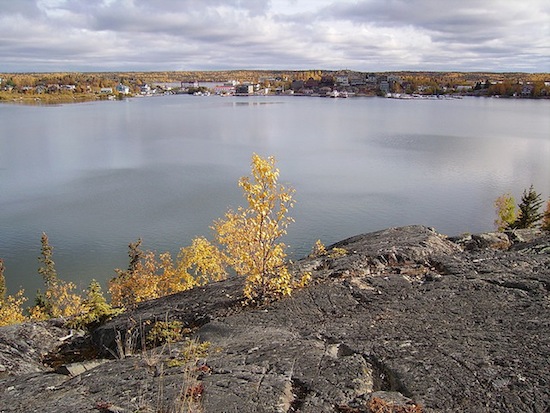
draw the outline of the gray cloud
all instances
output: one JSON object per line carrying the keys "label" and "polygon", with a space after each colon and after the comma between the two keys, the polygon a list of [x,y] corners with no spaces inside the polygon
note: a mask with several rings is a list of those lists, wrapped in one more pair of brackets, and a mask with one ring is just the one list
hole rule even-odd
{"label": "gray cloud", "polygon": [[103,70],[205,70],[241,68],[303,69],[312,68],[334,69],[345,68],[367,71],[398,70],[480,70],[550,72],[550,3],[546,0],[511,1],[507,0],[373,0],[351,1],[323,0],[101,0],[0,0],[0,71]]}

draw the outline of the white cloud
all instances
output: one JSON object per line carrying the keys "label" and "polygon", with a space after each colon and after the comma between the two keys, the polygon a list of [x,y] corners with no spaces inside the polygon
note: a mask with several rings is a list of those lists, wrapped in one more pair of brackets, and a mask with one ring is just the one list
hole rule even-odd
{"label": "white cloud", "polygon": [[439,70],[550,71],[550,3],[545,0],[487,0],[483,2],[476,0],[373,0],[351,1],[323,0],[155,0],[107,0],[91,2],[87,0],[0,0],[0,71],[82,70],[162,70],[254,68],[291,69],[321,68],[332,69],[345,68],[368,71],[397,70]]}

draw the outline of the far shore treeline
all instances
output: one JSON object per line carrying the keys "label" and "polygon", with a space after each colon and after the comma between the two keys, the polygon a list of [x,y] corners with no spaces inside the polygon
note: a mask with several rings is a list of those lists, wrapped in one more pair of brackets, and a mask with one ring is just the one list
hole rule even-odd
{"label": "far shore treeline", "polygon": [[43,103],[63,103],[160,93],[193,93],[205,86],[200,84],[209,83],[251,85],[250,93],[273,94],[287,93],[310,94],[327,93],[335,89],[358,96],[372,96],[399,93],[430,95],[457,94],[461,95],[536,98],[550,98],[550,73],[502,73],[468,72],[412,72],[404,71],[371,73],[346,70],[311,70],[289,71],[251,70],[231,70],[227,71],[177,71],[155,72],[81,72],[37,73],[0,73],[0,102]]}

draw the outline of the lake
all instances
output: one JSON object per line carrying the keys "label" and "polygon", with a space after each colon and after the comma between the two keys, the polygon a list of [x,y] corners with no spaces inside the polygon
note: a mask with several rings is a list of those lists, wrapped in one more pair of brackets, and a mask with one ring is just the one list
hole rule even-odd
{"label": "lake", "polygon": [[127,268],[127,245],[141,236],[145,249],[175,253],[197,235],[211,236],[209,225],[229,208],[245,204],[237,180],[250,172],[251,154],[276,156],[281,181],[295,187],[297,204],[290,214],[296,219],[286,239],[292,259],[306,255],[318,238],[326,245],[353,235],[393,226],[424,224],[448,235],[492,230],[495,217],[493,203],[496,197],[509,191],[519,201],[523,190],[533,184],[546,201],[550,195],[550,100],[522,100],[479,98],[427,100],[407,100],[376,98],[335,99],[281,96],[255,97],[203,97],[177,95],[54,106],[27,106],[0,104],[0,253],[5,262],[7,284],[11,294],[21,285],[30,299],[42,284],[37,272],[41,233],[45,230],[54,248],[54,258],[60,277],[85,287],[93,277],[105,284],[114,274],[114,268]]}

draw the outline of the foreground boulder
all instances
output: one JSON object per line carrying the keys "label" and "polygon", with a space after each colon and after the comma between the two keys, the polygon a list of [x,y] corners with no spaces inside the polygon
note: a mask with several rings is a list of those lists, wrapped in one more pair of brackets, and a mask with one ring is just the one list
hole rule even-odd
{"label": "foreground boulder", "polygon": [[[78,370],[60,367],[11,370],[0,377],[0,411],[83,412],[187,411],[222,412],[501,412],[547,412],[550,408],[550,236],[542,233],[518,236],[491,235],[449,239],[424,226],[409,226],[353,237],[330,247],[325,255],[305,258],[295,264],[295,271],[312,271],[312,284],[289,297],[261,308],[250,309],[242,306],[242,279],[235,278],[146,303],[98,328],[89,339],[80,342],[93,348],[98,357],[119,356]],[[148,345],[145,337],[157,321],[180,323],[191,339],[138,352]],[[189,345],[205,350],[192,359],[191,367],[183,354],[189,354]],[[50,343],[50,351],[60,344]],[[75,355],[76,340],[70,353]]]}

